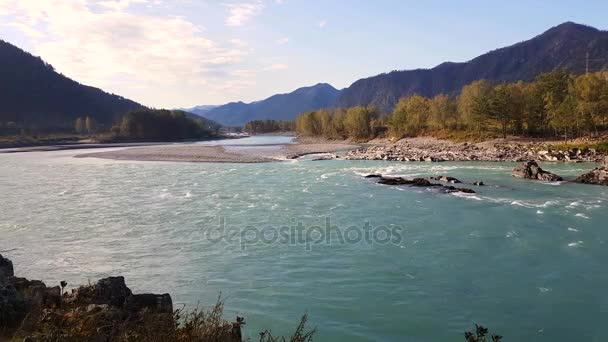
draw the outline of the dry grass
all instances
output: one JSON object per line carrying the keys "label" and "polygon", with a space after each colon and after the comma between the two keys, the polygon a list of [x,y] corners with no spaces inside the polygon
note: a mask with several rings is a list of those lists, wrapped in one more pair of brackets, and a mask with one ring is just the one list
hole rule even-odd
{"label": "dry grass", "polygon": [[[238,316],[235,322],[229,322],[223,318],[224,303],[219,297],[217,302],[210,310],[197,309],[190,311],[183,309],[176,310],[173,314],[165,314],[145,311],[136,315],[125,315],[124,311],[110,307],[80,306],[57,308],[53,310],[45,310],[30,315],[16,333],[10,335],[9,341],[21,341],[44,342],[114,341],[122,342],[242,342],[242,329],[245,324],[244,318]],[[310,342],[316,330],[307,330],[305,326],[307,321],[306,314],[290,337],[273,337],[268,330],[260,333],[260,342]]]}

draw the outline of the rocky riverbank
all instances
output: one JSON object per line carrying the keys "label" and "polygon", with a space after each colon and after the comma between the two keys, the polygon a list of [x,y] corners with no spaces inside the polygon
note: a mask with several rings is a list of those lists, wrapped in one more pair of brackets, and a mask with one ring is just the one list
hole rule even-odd
{"label": "rocky riverbank", "polygon": [[[214,316],[207,316],[207,312],[193,312],[182,318],[182,310],[174,311],[172,300],[170,294],[135,294],[126,286],[124,277],[113,277],[102,279],[94,284],[79,287],[70,291],[64,291],[67,284],[63,282],[57,286],[48,287],[41,281],[15,277],[12,262],[0,255],[0,341],[15,340],[32,342],[41,341],[179,341],[211,340],[216,341],[241,341],[241,326],[245,322],[238,316],[235,323],[224,322],[221,318],[221,305],[219,311],[213,310]],[[180,333],[182,337],[197,335],[200,339],[179,339]],[[185,326],[180,326],[180,319],[185,319]]]}
{"label": "rocky riverbank", "polygon": [[592,148],[582,149],[573,148],[566,150],[553,149],[544,143],[505,141],[490,141],[478,143],[455,143],[450,141],[431,138],[413,138],[400,140],[395,143],[385,142],[373,143],[347,153],[343,158],[349,160],[373,160],[430,162],[453,161],[497,161],[518,162],[530,160],[564,162],[596,162],[602,159],[605,155]]}

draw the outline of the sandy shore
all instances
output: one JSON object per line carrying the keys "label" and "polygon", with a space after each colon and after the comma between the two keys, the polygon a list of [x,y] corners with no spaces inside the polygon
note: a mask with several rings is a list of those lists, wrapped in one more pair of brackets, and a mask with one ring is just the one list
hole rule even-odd
{"label": "sandy shore", "polygon": [[256,163],[277,161],[297,158],[304,155],[320,153],[329,153],[353,150],[361,146],[347,143],[321,142],[301,143],[281,145],[251,146],[241,146],[237,148],[231,147],[195,145],[172,145],[150,146],[109,151],[97,152],[76,155],[77,158],[96,158],[120,160],[147,161],[197,162]]}

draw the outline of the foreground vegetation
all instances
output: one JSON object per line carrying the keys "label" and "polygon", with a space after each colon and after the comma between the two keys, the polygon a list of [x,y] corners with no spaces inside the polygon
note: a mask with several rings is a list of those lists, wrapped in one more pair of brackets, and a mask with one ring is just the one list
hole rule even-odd
{"label": "foreground vegetation", "polygon": [[551,138],[568,138],[596,135],[608,128],[608,73],[593,73],[576,76],[565,71],[559,70],[539,75],[533,82],[493,83],[484,80],[476,81],[464,86],[457,98],[442,94],[431,98],[415,95],[401,98],[389,116],[383,116],[372,106],[362,106],[319,110],[300,114],[296,120],[296,131],[303,136],[321,136],[332,139],[351,138],[357,140],[367,140],[382,136],[398,138],[426,135],[457,138],[462,137],[472,140],[490,137],[512,135]]}
{"label": "foreground vegetation", "polygon": [[[243,317],[237,317],[236,322],[230,322],[224,319],[224,303],[219,299],[217,304],[208,310],[200,309],[189,311],[182,309],[177,309],[172,315],[153,312],[144,312],[133,319],[118,319],[99,308],[90,309],[84,309],[63,304],[63,308],[54,310],[49,316],[42,317],[32,326],[24,326],[6,338],[10,341],[36,341],[53,342],[58,341],[69,342],[105,340],[115,342],[239,342],[244,341],[242,330],[246,323]],[[259,333],[259,342],[312,342],[316,329],[306,329],[307,318],[305,314],[291,335],[287,337],[273,335],[271,331],[266,330]]]}

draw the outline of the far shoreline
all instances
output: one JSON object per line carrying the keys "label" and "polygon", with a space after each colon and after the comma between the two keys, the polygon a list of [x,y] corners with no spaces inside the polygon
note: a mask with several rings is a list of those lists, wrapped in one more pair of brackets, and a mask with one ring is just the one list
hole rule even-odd
{"label": "far shoreline", "polygon": [[12,147],[4,147],[0,148],[0,154],[31,152],[44,152],[68,150],[93,149],[104,148],[136,147],[164,145],[183,144],[213,141],[233,139],[240,139],[249,137],[249,135],[237,136],[229,135],[205,139],[166,141],[136,141],[114,142],[70,142],[51,144],[36,144]]}

